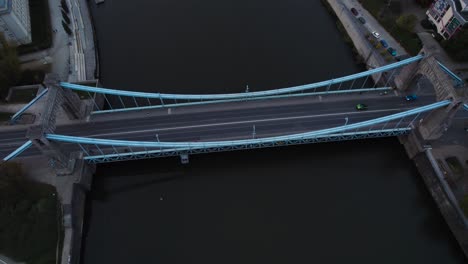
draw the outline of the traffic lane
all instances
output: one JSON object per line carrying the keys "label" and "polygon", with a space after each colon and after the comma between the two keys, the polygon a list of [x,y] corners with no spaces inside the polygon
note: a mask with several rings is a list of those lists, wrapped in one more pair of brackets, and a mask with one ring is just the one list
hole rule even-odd
{"label": "traffic lane", "polygon": [[21,129],[23,130],[0,132],[0,144],[13,140],[25,139],[27,131],[26,129]]}
{"label": "traffic lane", "polygon": [[[355,103],[348,102],[343,104],[336,104],[332,107],[328,104],[320,104],[291,106],[287,108],[252,109],[248,111],[231,111],[218,113],[192,114],[178,116],[174,115],[169,115],[165,117],[152,118],[144,117],[139,119],[116,121],[105,123],[84,124],[57,128],[56,133],[61,134],[83,136],[102,133],[107,131],[122,132],[139,129],[161,128],[184,125],[193,125],[202,123],[225,122],[248,120],[271,117],[292,117],[309,113],[326,114],[342,111],[347,111],[355,109]],[[384,109],[388,108],[395,109],[404,107],[404,110],[428,104],[431,100],[432,96],[423,96],[421,99],[413,102],[405,102],[402,98],[392,99],[367,99],[360,101],[375,109]]]}
{"label": "traffic lane", "polygon": [[[235,115],[244,115],[254,111],[258,113],[269,113],[273,112],[277,113],[279,108],[282,112],[293,111],[297,108],[302,108],[306,107],[318,111],[335,111],[332,109],[340,109],[340,106],[352,107],[358,102],[364,100],[368,100],[371,98],[361,98],[344,101],[327,101],[327,96],[322,96],[323,100],[321,103],[317,97],[310,101],[305,101],[301,100],[294,104],[277,106],[273,104],[266,105],[261,105],[257,107],[252,107],[252,105],[248,104],[246,109],[233,109],[225,110],[214,104],[203,106],[205,111],[200,113],[198,109],[192,113],[178,113],[176,109],[191,109],[188,107],[174,108],[171,114],[166,114],[161,116],[151,117],[145,117],[152,111],[138,111],[136,119],[134,115],[129,119],[124,118],[121,120],[129,120],[135,122],[146,122],[147,119],[156,119],[159,121],[175,121],[189,117],[195,119],[205,119]],[[373,97],[370,99],[376,102],[380,105],[393,104],[399,102],[398,97],[390,95]],[[435,100],[431,96],[420,97],[421,104]],[[99,125],[102,123],[108,123],[113,124],[117,120],[103,121],[97,122],[92,121],[94,124]],[[68,127],[66,126],[60,129],[65,129]],[[213,111],[208,111],[206,110],[213,109]],[[116,113],[112,115],[120,115]],[[243,102],[238,103],[243,105]]]}
{"label": "traffic lane", "polygon": [[[295,123],[272,123],[256,125],[255,134],[252,126],[248,125],[239,125],[231,127],[217,127],[210,129],[202,129],[185,131],[167,132],[159,133],[157,139],[154,134],[146,133],[137,133],[130,136],[125,140],[136,141],[142,141],[157,142],[158,138],[162,142],[192,142],[215,141],[220,141],[246,139],[288,135],[313,131],[333,127],[344,125],[346,121],[345,117],[343,116],[338,118],[328,119],[326,123],[321,120],[311,120]],[[397,120],[386,123],[379,124],[372,127],[375,130],[385,128],[403,127],[409,125],[412,119],[409,118],[401,122]],[[81,151],[81,149],[77,144],[69,143],[63,143],[62,147],[66,152]],[[29,156],[41,155],[41,152],[33,146],[20,155],[24,157]],[[356,117],[348,117],[348,124],[354,123],[367,120],[367,116],[360,116]],[[99,146],[106,154],[115,150],[110,146]],[[91,155],[97,155],[102,154],[98,149],[91,145]],[[371,128],[364,128],[348,131],[365,131]],[[11,152],[6,152],[0,151],[3,157],[7,156]]]}
{"label": "traffic lane", "polygon": [[252,121],[229,123],[218,123],[193,126],[188,126],[160,129],[154,129],[126,132],[125,134],[117,133],[96,134],[92,136],[93,138],[112,139],[140,141],[146,141],[144,140],[155,141],[158,136],[160,141],[167,141],[171,140],[184,141],[191,139],[199,139],[224,138],[228,133],[231,138],[237,132],[245,134],[245,131],[252,133],[254,124],[257,130],[265,129],[267,130],[272,129],[281,130],[284,135],[289,134],[291,127],[303,127],[305,132],[334,127],[344,125],[347,117],[349,124],[364,121],[374,118],[388,115],[400,112],[399,110],[377,112],[369,111],[359,111],[329,116],[304,116],[300,117],[258,121]]}

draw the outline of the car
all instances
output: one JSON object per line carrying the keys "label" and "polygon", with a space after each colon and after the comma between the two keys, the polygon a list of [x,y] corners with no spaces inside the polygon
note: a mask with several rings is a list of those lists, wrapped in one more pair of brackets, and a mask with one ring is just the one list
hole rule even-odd
{"label": "car", "polygon": [[367,110],[367,107],[369,107],[365,104],[360,103],[356,105],[356,110],[361,110],[359,111],[363,110]]}
{"label": "car", "polygon": [[406,54],[402,55],[395,57],[396,60],[399,61],[410,58],[410,56]]}
{"label": "car", "polygon": [[417,96],[414,94],[409,95],[405,96],[405,100],[408,101],[413,101],[417,99]]}
{"label": "car", "polygon": [[376,38],[379,39],[380,38],[380,34],[378,32],[374,31],[372,31],[372,35]]}
{"label": "car", "polygon": [[396,56],[397,54],[396,50],[391,47],[390,46],[387,50],[389,54],[390,53],[392,56]]}
{"label": "car", "polygon": [[385,48],[388,48],[388,43],[383,39],[380,40],[381,45]]}
{"label": "car", "polygon": [[363,24],[367,23],[366,22],[366,21],[363,17],[359,17],[358,20]]}
{"label": "car", "polygon": [[356,16],[358,15],[358,11],[354,8],[352,8],[350,9],[353,15]]}

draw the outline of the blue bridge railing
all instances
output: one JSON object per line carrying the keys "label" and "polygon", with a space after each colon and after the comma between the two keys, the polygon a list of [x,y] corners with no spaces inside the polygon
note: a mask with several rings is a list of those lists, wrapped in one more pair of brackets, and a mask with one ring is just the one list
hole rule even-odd
{"label": "blue bridge railing", "polygon": [[[202,142],[168,142],[136,141],[105,139],[89,138],[52,134],[46,134],[46,138],[53,141],[76,144],[82,150],[86,157],[84,158],[93,162],[105,162],[116,159],[120,161],[123,156],[133,160],[143,155],[167,155],[167,153],[196,153],[232,150],[296,144],[300,144],[336,140],[382,136],[392,136],[407,133],[416,121],[421,119],[423,114],[438,108],[445,107],[452,102],[447,100],[428,105],[399,113],[366,121],[331,128],[308,132],[289,135],[271,137],[237,140]],[[93,154],[98,152],[98,156]]]}

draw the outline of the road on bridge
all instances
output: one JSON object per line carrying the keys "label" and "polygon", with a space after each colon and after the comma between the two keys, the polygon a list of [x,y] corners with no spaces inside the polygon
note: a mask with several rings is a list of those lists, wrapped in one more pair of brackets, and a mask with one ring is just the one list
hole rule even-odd
{"label": "road on bridge", "polygon": [[[224,104],[213,104],[165,109],[146,110],[108,114],[94,114],[89,122],[78,122],[64,126],[58,125],[55,134],[108,139],[133,140],[137,141],[194,142],[257,138],[305,132],[343,125],[347,122],[350,124],[393,114],[435,102],[434,96],[420,96],[417,101],[407,102],[402,97],[391,95],[379,96],[369,94],[351,98],[344,96],[331,96],[325,99],[315,96],[281,99],[274,99],[258,101],[248,101]],[[26,141],[26,129],[0,133],[0,154],[3,158]],[[32,147],[20,155],[27,156],[40,154],[36,148]],[[357,111],[354,106],[358,103],[364,103],[370,107],[365,111]],[[79,150],[78,146],[70,144],[64,144],[65,150]],[[407,122],[412,121],[408,118]]]}

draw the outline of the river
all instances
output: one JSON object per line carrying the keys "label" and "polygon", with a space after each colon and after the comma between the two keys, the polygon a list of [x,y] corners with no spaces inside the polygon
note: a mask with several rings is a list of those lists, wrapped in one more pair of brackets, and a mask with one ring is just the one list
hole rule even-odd
{"label": "river", "polygon": [[[82,263],[344,263],[464,263],[464,258],[417,171],[396,138],[330,143],[257,150],[196,155],[190,157],[190,165],[181,165],[178,158],[166,158],[99,165],[88,197]],[[251,91],[277,88],[314,82],[361,71],[354,61],[353,54],[336,28],[334,20],[318,0],[269,0],[177,1],[107,0],[103,5],[92,7],[100,47],[101,79],[105,87],[140,91],[186,93],[217,93],[245,91],[247,84]]]}

